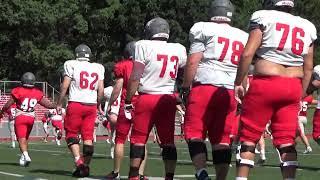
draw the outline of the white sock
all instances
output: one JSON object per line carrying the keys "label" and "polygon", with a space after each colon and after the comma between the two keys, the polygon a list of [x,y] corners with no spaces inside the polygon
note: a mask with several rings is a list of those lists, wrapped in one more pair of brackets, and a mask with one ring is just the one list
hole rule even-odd
{"label": "white sock", "polygon": [[200,175],[202,171],[206,171],[206,168],[201,168],[203,169],[199,169],[196,173],[198,177]]}
{"label": "white sock", "polygon": [[29,155],[27,151],[25,151],[22,153],[25,158],[30,158]]}
{"label": "white sock", "polygon": [[74,157],[76,163],[81,157],[80,156],[75,156],[77,157]]}
{"label": "white sock", "polygon": [[245,177],[236,177],[236,180],[247,180],[247,178]]}

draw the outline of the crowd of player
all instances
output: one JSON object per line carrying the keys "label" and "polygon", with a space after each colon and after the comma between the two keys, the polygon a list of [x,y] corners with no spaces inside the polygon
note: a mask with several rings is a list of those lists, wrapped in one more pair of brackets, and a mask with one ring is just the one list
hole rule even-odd
{"label": "crowd of player", "polygon": [[[115,82],[112,88],[107,88],[104,93],[104,68],[101,64],[90,62],[92,55],[91,50],[87,45],[81,44],[75,50],[76,59],[64,62],[64,75],[60,90],[60,95],[56,105],[44,98],[43,93],[34,87],[35,78],[32,73],[27,73],[22,76],[22,86],[12,90],[11,98],[2,109],[0,116],[12,105],[16,103],[15,129],[21,152],[20,164],[27,166],[31,161],[27,149],[28,138],[34,121],[34,107],[38,103],[50,109],[44,120],[44,125],[50,120],[55,128],[57,145],[59,143],[62,131],[61,122],[63,118],[67,145],[73,156],[76,168],[72,176],[81,177],[89,176],[91,159],[94,152],[94,128],[100,121],[110,125],[110,135],[114,134],[114,144],[111,152],[114,157],[114,166],[112,171],[107,175],[107,179],[118,179],[122,160],[124,156],[124,145],[129,135],[130,141],[130,166],[128,176],[129,180],[147,179],[143,172],[147,158],[146,144],[152,129],[156,129],[158,139],[164,164],[164,179],[171,180],[174,176],[177,159],[177,151],[174,140],[175,130],[175,120],[177,109],[183,120],[183,132],[195,170],[195,177],[199,180],[209,180],[207,168],[207,147],[205,143],[206,137],[211,143],[212,157],[217,179],[221,180],[226,179],[232,158],[232,143],[238,144],[236,180],[247,180],[251,169],[254,165],[254,159],[257,143],[262,163],[266,160],[264,140],[265,132],[271,136],[273,143],[279,154],[282,177],[286,180],[294,180],[298,164],[295,139],[300,136],[306,147],[305,153],[310,153],[312,149],[304,132],[304,126],[307,121],[306,115],[308,104],[317,103],[310,94],[320,87],[320,66],[313,67],[313,56],[314,42],[317,38],[316,28],[311,22],[293,14],[294,0],[263,0],[263,9],[253,13],[249,23],[249,34],[231,25],[234,7],[229,0],[214,0],[209,7],[209,22],[198,22],[193,25],[189,32],[190,47],[188,56],[185,47],[181,44],[168,42],[170,31],[168,22],[164,19],[157,17],[147,22],[145,28],[145,39],[128,43],[124,52],[124,59],[116,63],[114,68]],[[320,103],[318,103],[313,120],[313,138],[320,143]],[[184,69],[182,88],[176,89],[177,73]],[[63,101],[67,91],[69,91],[68,104],[64,114]],[[107,103],[103,111],[101,104],[104,95],[109,93]],[[83,141],[83,150],[80,154],[80,136]]]}

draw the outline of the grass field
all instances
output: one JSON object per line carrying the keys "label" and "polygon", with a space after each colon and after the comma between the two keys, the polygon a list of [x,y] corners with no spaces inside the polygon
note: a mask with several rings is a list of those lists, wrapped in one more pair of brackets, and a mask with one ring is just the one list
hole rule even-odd
{"label": "grass field", "polygon": [[[71,177],[71,172],[73,169],[73,165],[71,156],[65,144],[59,147],[52,142],[48,143],[43,143],[38,141],[30,142],[29,151],[32,161],[30,166],[26,168],[18,166],[19,152],[18,148],[14,149],[10,148],[8,143],[0,143],[0,179],[53,179],[55,180],[76,179]],[[297,172],[297,179],[302,180],[314,180],[319,179],[320,173],[320,166],[319,162],[320,156],[320,147],[311,140],[312,146],[314,151],[310,154],[306,155],[302,154],[304,148],[299,142],[298,149],[300,166]],[[95,153],[91,165],[91,179],[102,179],[106,174],[112,170],[113,163],[109,156],[109,146],[105,141],[101,140],[96,143]],[[267,140],[267,161],[264,166],[258,167],[256,166],[252,171],[250,179],[267,180],[275,179],[273,180],[281,179],[281,175],[278,166],[279,165],[277,155],[271,145],[270,140]],[[176,179],[194,179],[194,170],[190,160],[187,147],[184,142],[177,141],[178,153],[178,162],[176,172]],[[148,146],[149,154],[149,158],[147,162],[146,175],[154,177],[161,177],[163,173],[163,166],[161,158],[159,155],[159,148],[157,144],[149,143]],[[127,145],[126,156],[123,163],[123,167],[121,171],[121,176],[126,176],[128,171],[128,143]],[[234,179],[235,175],[235,163],[233,162],[233,166],[229,173],[228,179]],[[210,163],[209,168],[210,174],[214,177],[214,172],[213,167]],[[209,157],[211,157],[211,153],[210,151]]]}

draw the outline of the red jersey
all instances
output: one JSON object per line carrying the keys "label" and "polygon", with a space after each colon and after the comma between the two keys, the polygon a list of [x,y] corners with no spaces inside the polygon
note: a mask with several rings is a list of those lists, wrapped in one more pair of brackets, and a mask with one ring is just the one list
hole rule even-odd
{"label": "red jersey", "polygon": [[37,104],[43,97],[43,92],[36,88],[30,88],[20,87],[16,87],[11,91],[11,95],[15,101],[16,102],[17,110],[17,115],[20,115],[20,113],[24,112],[24,114],[27,113],[30,115],[34,116],[34,109]]}
{"label": "red jersey", "polygon": [[306,118],[307,114],[308,105],[312,103],[313,99],[312,95],[310,95],[306,97],[301,101],[301,107],[300,111],[299,116],[305,116]]}
{"label": "red jersey", "polygon": [[9,120],[13,120],[15,118],[16,114],[16,104],[13,104],[7,109],[6,113],[8,114],[9,118]]}
{"label": "red jersey", "polygon": [[123,105],[126,97],[127,88],[130,77],[132,71],[133,65],[133,61],[128,59],[125,59],[115,64],[113,71],[115,76],[115,78],[123,78],[123,84],[121,96],[121,106]]}

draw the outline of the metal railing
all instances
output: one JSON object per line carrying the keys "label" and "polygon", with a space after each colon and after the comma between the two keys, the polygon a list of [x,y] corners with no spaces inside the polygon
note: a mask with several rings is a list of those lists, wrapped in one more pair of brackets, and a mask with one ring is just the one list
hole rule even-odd
{"label": "metal railing", "polygon": [[[40,88],[46,97],[52,99],[50,100],[55,101],[56,97],[60,94],[59,93],[53,86],[46,82],[36,82],[35,85],[36,87]],[[1,94],[10,94],[11,90],[16,87],[20,85],[21,81],[0,81],[0,90]]]}

